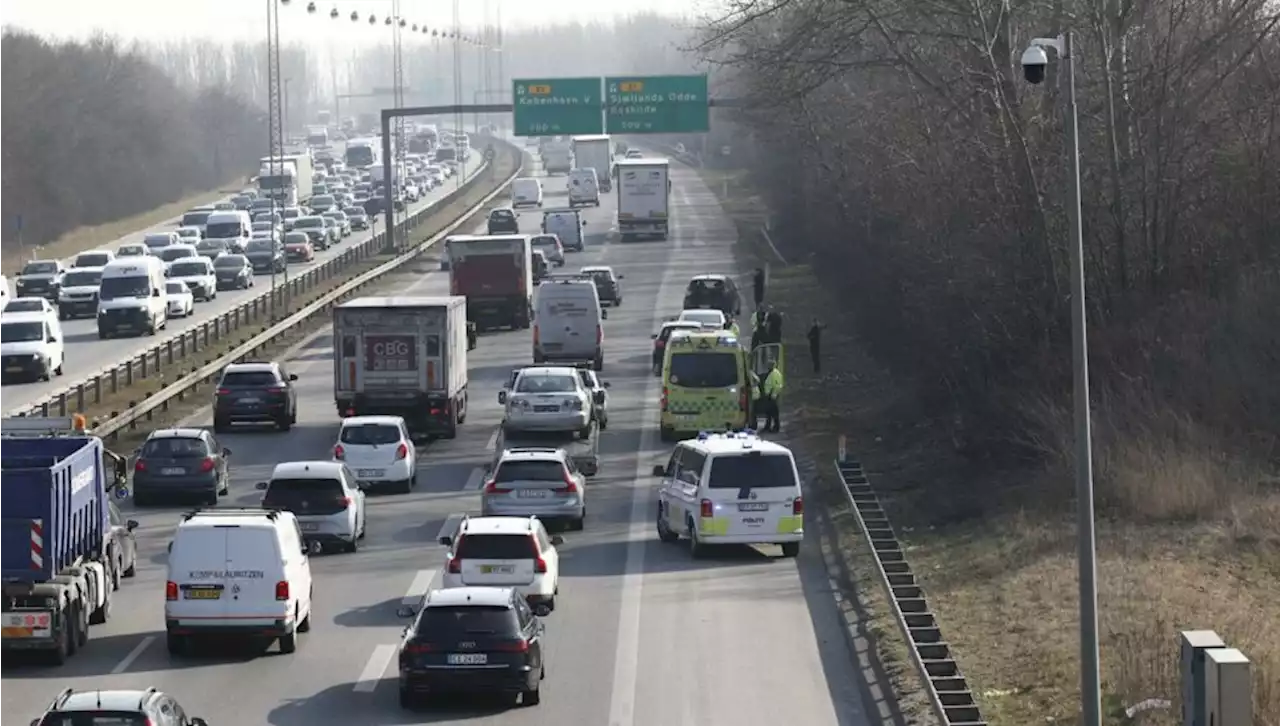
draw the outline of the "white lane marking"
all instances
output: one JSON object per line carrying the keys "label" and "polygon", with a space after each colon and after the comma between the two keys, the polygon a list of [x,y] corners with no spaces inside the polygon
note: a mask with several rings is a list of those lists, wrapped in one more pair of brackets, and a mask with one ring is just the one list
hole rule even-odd
{"label": "white lane marking", "polygon": [[[614,669],[610,697],[609,726],[634,726],[640,645],[641,599],[643,595],[645,551],[650,536],[651,519],[649,510],[652,501],[651,488],[640,483],[649,480],[652,463],[641,453],[637,458],[632,497],[625,567],[622,583]],[[639,453],[658,449],[656,430],[659,424],[657,406],[645,405]],[[672,267],[663,273],[656,301],[672,300]],[[681,216],[675,216],[672,230],[676,248],[673,259],[688,245],[683,241]],[[644,402],[656,400],[659,396],[660,380],[651,378],[645,388]],[[681,188],[681,202],[687,205],[687,199]]]}
{"label": "white lane marking", "polygon": [[375,690],[383,675],[396,654],[397,645],[381,644],[376,646],[354,686],[354,692],[370,693]]}
{"label": "white lane marking", "polygon": [[446,519],[438,533],[435,541],[439,543],[440,539],[444,537],[448,537],[452,538],[459,528],[462,520],[466,515],[463,513],[452,513]]}
{"label": "white lane marking", "polygon": [[113,675],[124,673],[151,644],[156,640],[157,636],[151,635],[143,638],[110,672]]}
{"label": "white lane marking", "polygon": [[496,446],[499,432],[496,428],[486,444],[486,452],[493,452]]}
{"label": "white lane marking", "polygon": [[484,476],[484,469],[480,467],[475,467],[472,471],[468,479],[464,488],[465,490],[472,491],[479,490],[483,482]]}
{"label": "white lane marking", "polygon": [[425,595],[429,592],[436,577],[437,571],[433,569],[424,569],[417,572],[405,595],[402,599],[402,605],[409,606],[415,606],[419,604]]}

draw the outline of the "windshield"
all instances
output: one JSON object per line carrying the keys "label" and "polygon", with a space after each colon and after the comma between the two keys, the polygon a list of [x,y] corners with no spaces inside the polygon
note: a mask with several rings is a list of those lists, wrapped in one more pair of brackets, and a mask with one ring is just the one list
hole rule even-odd
{"label": "windshield", "polygon": [[463,535],[456,544],[454,553],[456,558],[487,559],[530,559],[536,556],[530,536],[526,534],[490,534],[476,535]]}
{"label": "windshield", "polygon": [[450,642],[468,634],[491,635],[506,637],[516,637],[519,632],[518,622],[512,610],[506,607],[468,605],[470,606],[426,607],[416,627],[415,636],[427,640]]}
{"label": "windshield", "polygon": [[345,214],[341,211],[329,211],[331,212],[326,212],[323,216],[328,219],[332,220],[335,222],[340,222],[345,219]]}
{"label": "windshield", "polygon": [[200,226],[204,224],[212,213],[212,211],[199,211],[197,212],[188,212],[182,217],[181,226]]}
{"label": "windshield", "polygon": [[547,247],[554,251],[558,248],[559,244],[557,238],[549,236],[535,236],[532,240],[532,247]]}
{"label": "windshield", "polygon": [[148,254],[149,252],[147,247],[143,245],[129,245],[118,248],[116,255],[117,257],[138,256],[142,256]]}
{"label": "windshield", "polygon": [[243,231],[243,227],[241,221],[235,221],[214,223],[207,226],[205,236],[213,238],[230,238],[239,237]]}
{"label": "windshield", "polygon": [[323,228],[324,224],[323,217],[305,217],[297,219],[294,225],[295,229],[304,228]]}
{"label": "windshield", "polygon": [[11,343],[39,341],[43,340],[44,326],[43,322],[32,321],[30,322],[7,322],[0,325],[0,342]]}
{"label": "windshield", "polygon": [[312,196],[311,205],[314,208],[318,206],[332,206],[335,202],[334,197],[329,195],[322,195],[318,196]]}
{"label": "windshield", "polygon": [[569,376],[561,375],[527,375],[521,377],[517,385],[516,391],[522,393],[562,393],[575,392],[577,388],[575,379]]}
{"label": "windshield", "polygon": [[489,219],[508,221],[514,219],[514,215],[513,211],[502,209],[492,211]]}
{"label": "windshield", "polygon": [[671,356],[670,362],[669,377],[671,385],[687,388],[723,388],[739,385],[739,370],[737,356],[731,353],[676,353]]}
{"label": "windshield", "polygon": [[366,217],[366,212],[362,209],[352,207],[343,211],[350,218],[361,218]]}
{"label": "windshield", "polygon": [[304,232],[290,232],[285,234],[284,238],[284,242],[291,245],[304,244],[309,244],[309,238]]}
{"label": "windshield", "polygon": [[690,323],[688,324],[663,326],[658,339],[662,341],[668,341],[673,333],[678,330],[688,330],[692,331],[701,329],[701,324]]}
{"label": "windshield", "polygon": [[182,282],[168,282],[166,285],[166,294],[183,294],[188,292],[188,288]]}
{"label": "windshield", "polygon": [[209,455],[208,449],[203,440],[196,438],[163,437],[148,440],[143,448],[140,458],[203,458]]}
{"label": "windshield", "polygon": [[180,277],[189,276],[194,276],[207,274],[208,269],[205,262],[179,262],[170,267],[170,273],[174,276]]}
{"label": "windshield", "polygon": [[100,283],[102,276],[102,272],[79,272],[73,271],[65,274],[62,283],[62,288],[96,286]]}
{"label": "windshield", "polygon": [[710,488],[731,489],[743,489],[777,487],[795,487],[796,477],[791,458],[784,454],[767,454],[755,453],[744,456],[725,456],[713,458],[709,483]]}
{"label": "windshield", "polygon": [[219,387],[265,387],[274,386],[278,383],[275,374],[271,371],[229,371],[224,374],[220,382]]}
{"label": "windshield", "polygon": [[614,281],[613,276],[610,271],[604,270],[583,270],[583,273],[589,275],[597,285],[604,284],[612,284]]}
{"label": "windshield", "polygon": [[214,262],[215,268],[240,268],[244,266],[246,262],[246,258],[241,255],[226,255],[218,257]]}
{"label": "windshield", "polygon": [[253,239],[248,242],[246,246],[246,251],[251,252],[272,252],[275,246],[273,241],[269,239]]}
{"label": "windshield", "polygon": [[150,280],[148,276],[130,276],[128,277],[120,277],[104,278],[101,282],[100,296],[102,300],[108,300],[126,298],[142,298],[149,297],[151,293]]}
{"label": "windshield", "polygon": [[120,712],[105,710],[79,711],[46,714],[39,722],[40,726],[148,726],[151,722],[144,713],[136,712]]}
{"label": "windshield", "polygon": [[297,208],[285,208],[281,213],[283,219],[298,219],[301,215],[301,211]]}
{"label": "windshield", "polygon": [[352,166],[369,166],[374,164],[374,154],[372,148],[367,146],[351,146],[346,149],[345,158],[346,164]]}
{"label": "windshield", "polygon": [[28,263],[22,270],[20,274],[24,276],[29,275],[57,274],[58,270],[57,263],[41,261]]}
{"label": "windshield", "polygon": [[264,190],[281,189],[285,189],[292,186],[293,176],[288,174],[280,174],[276,175],[268,174],[258,176],[258,182],[259,188]]}
{"label": "windshield", "polygon": [[557,461],[538,461],[525,460],[521,461],[508,461],[501,463],[495,477],[496,483],[508,483],[520,481],[563,482],[566,476],[563,465]]}
{"label": "windshield", "polygon": [[206,240],[199,242],[196,246],[197,251],[208,251],[223,250],[227,248],[224,242],[220,240]]}
{"label": "windshield", "polygon": [[320,479],[272,479],[263,499],[263,507],[291,510],[309,510],[311,504],[319,504],[324,501],[332,501],[341,499],[345,496],[341,482],[336,479]]}
{"label": "windshield", "polygon": [[75,258],[74,267],[103,267],[110,261],[111,257],[108,253],[87,253],[79,255]]}
{"label": "windshield", "polygon": [[172,246],[161,250],[158,255],[163,261],[168,262],[188,257],[195,257],[195,252],[192,248]]}
{"label": "windshield", "polygon": [[385,424],[359,424],[355,425],[345,426],[341,429],[340,439],[342,443],[357,445],[383,445],[397,443],[401,440],[401,435],[398,427]]}
{"label": "windshield", "polygon": [[3,312],[8,313],[17,313],[40,312],[44,311],[44,299],[13,299],[3,307]]}
{"label": "windshield", "polygon": [[267,220],[254,221],[251,228],[254,231],[272,231],[275,226],[274,222]]}
{"label": "windshield", "polygon": [[704,311],[688,311],[682,312],[680,319],[695,322],[705,325],[718,326],[722,325],[724,321],[723,315],[720,311],[710,310]]}

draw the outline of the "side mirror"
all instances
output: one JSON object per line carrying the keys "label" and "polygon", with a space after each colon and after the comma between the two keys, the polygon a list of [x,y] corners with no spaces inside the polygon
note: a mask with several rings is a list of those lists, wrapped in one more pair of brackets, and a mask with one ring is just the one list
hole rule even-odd
{"label": "side mirror", "polygon": [[168,543],[167,548],[167,552],[171,553],[173,545],[172,541]]}
{"label": "side mirror", "polygon": [[617,274],[617,279],[622,280],[620,279],[625,279],[625,274],[619,274],[618,276]]}
{"label": "side mirror", "polygon": [[254,485],[256,490],[263,491],[267,490],[269,485],[268,482],[262,481],[264,482],[258,482]]}
{"label": "side mirror", "polygon": [[652,470],[653,476],[658,477],[665,477],[666,470],[664,466],[660,465],[655,465]]}
{"label": "side mirror", "polygon": [[604,319],[608,319],[608,311],[602,309],[601,312],[601,318]]}
{"label": "side mirror", "polygon": [[153,289],[152,296],[153,297],[157,297],[157,298],[162,296],[162,292],[158,289]]}
{"label": "side mirror", "polygon": [[611,383],[607,381],[605,381],[601,384],[603,388],[607,389],[611,388]]}
{"label": "side mirror", "polygon": [[593,393],[593,399],[596,404],[603,405],[605,401],[604,391],[597,391]]}
{"label": "side mirror", "polygon": [[445,535],[438,538],[438,543],[443,546],[452,546],[453,540],[453,536]]}
{"label": "side mirror", "polygon": [[656,334],[651,334],[651,339],[656,340],[658,339],[658,334],[654,333]]}
{"label": "side mirror", "polygon": [[57,340],[56,336],[51,335],[47,337],[47,342],[51,343],[55,343],[58,341]]}
{"label": "side mirror", "polygon": [[232,451],[228,448],[223,448],[222,450],[222,454],[224,457],[228,457],[232,455]]}
{"label": "side mirror", "polygon": [[126,521],[126,526],[127,530],[131,532],[139,527],[140,523],[136,520],[131,519]]}
{"label": "side mirror", "polygon": [[296,374],[289,374],[288,379],[290,381],[297,381],[298,379],[298,375]]}
{"label": "side mirror", "polygon": [[207,722],[203,718],[195,717],[190,719],[190,726],[208,726]]}
{"label": "side mirror", "polygon": [[498,393],[498,402],[505,405],[507,401],[507,393],[505,390]]}
{"label": "side mirror", "polygon": [[563,537],[559,535],[553,535],[550,540],[553,546],[561,546],[564,542]]}
{"label": "side mirror", "polygon": [[403,618],[413,618],[416,614],[416,610],[411,606],[403,605],[396,608],[396,616]]}

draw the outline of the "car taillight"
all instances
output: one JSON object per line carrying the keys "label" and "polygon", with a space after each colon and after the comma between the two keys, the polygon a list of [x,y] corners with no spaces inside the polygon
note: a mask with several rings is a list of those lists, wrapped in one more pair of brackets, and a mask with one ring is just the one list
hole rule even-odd
{"label": "car taillight", "polygon": [[406,444],[402,443],[397,447],[395,454],[396,460],[402,460],[407,457],[408,449]]}
{"label": "car taillight", "polygon": [[535,573],[544,574],[547,572],[547,563],[540,553],[536,536],[531,534],[529,538],[530,545],[536,554],[534,565]]}
{"label": "car taillight", "polygon": [[666,412],[668,408],[668,403],[669,391],[668,387],[664,386],[662,390],[660,405],[660,409],[662,412]]}
{"label": "car taillight", "polygon": [[438,650],[434,644],[422,642],[410,642],[404,647],[403,652],[409,654],[424,654]]}
{"label": "car taillight", "polygon": [[201,461],[199,470],[203,473],[206,473],[214,470],[215,465],[214,458],[208,457]]}
{"label": "car taillight", "polygon": [[702,499],[700,502],[700,517],[705,518],[710,518],[714,517],[714,510],[713,503],[707,499]]}
{"label": "car taillight", "polygon": [[231,392],[231,390],[227,388],[218,388],[216,391],[216,395],[220,396],[229,395]]}
{"label": "car taillight", "polygon": [[500,487],[497,484],[496,480],[491,480],[486,483],[483,490],[485,494],[495,494],[508,493],[512,490],[510,488]]}
{"label": "car taillight", "polygon": [[449,559],[447,566],[447,571],[451,574],[461,574],[461,559],[455,555]]}
{"label": "car taillight", "polygon": [[267,393],[280,394],[285,393],[287,389],[283,386],[273,386],[266,389]]}
{"label": "car taillight", "polygon": [[139,458],[135,463],[135,472],[145,472],[147,469],[145,461]]}
{"label": "car taillight", "polygon": [[343,509],[348,508],[353,502],[353,497],[345,496],[338,500],[338,505],[339,503]]}
{"label": "car taillight", "polygon": [[275,588],[275,599],[278,601],[288,601],[290,594],[290,589],[288,581],[277,581]]}
{"label": "car taillight", "polygon": [[528,641],[522,639],[513,641],[502,641],[495,643],[488,647],[488,650],[500,652],[525,653],[529,651],[529,645]]}
{"label": "car taillight", "polygon": [[665,342],[661,340],[655,340],[654,347],[659,350],[663,350],[665,347]]}
{"label": "car taillight", "polygon": [[804,510],[803,503],[803,497],[797,496],[793,502],[793,515],[802,515]]}
{"label": "car taillight", "polygon": [[177,584],[172,581],[168,581],[165,588],[167,601],[174,601],[178,600],[179,594],[179,589]]}
{"label": "car taillight", "polygon": [[576,483],[566,471],[564,477],[565,486],[555,490],[559,493],[566,493],[573,494],[578,492],[578,487]]}
{"label": "car taillight", "polygon": [[344,447],[339,444],[334,446],[333,452],[333,456],[335,460],[343,460],[345,455]]}

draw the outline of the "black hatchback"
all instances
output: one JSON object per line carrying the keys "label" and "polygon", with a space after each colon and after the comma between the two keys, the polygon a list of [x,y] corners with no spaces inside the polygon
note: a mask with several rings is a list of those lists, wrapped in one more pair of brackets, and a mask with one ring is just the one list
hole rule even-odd
{"label": "black hatchback", "polygon": [[513,209],[507,208],[499,208],[491,211],[487,223],[487,234],[491,235],[500,234],[519,234],[519,227],[517,215]]}
{"label": "black hatchback", "polygon": [[293,384],[297,379],[296,374],[289,374],[280,363],[273,362],[233,363],[225,368],[216,390],[214,404],[214,431],[221,433],[229,431],[235,422],[270,424],[283,431],[288,431],[297,419],[296,394]]}
{"label": "black hatchback", "polygon": [[212,434],[203,429],[190,428],[159,429],[151,433],[137,453],[132,484],[134,505],[142,507],[159,500],[195,499],[216,506],[219,495],[228,494],[228,461],[231,451],[222,447]]}

